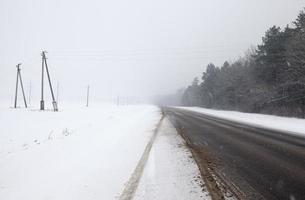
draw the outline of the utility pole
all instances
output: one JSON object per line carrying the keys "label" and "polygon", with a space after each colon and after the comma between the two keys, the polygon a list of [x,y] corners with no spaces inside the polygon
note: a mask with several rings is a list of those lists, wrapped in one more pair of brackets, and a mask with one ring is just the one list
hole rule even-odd
{"label": "utility pole", "polygon": [[19,71],[20,67],[19,69],[20,64],[19,64],[16,66],[17,68],[16,85],[15,94],[14,108],[18,107],[17,106],[17,101],[18,87],[19,75]]}
{"label": "utility pole", "polygon": [[28,104],[31,105],[31,82],[30,80],[29,87],[29,93],[28,100]]}
{"label": "utility pole", "polygon": [[59,83],[57,81],[57,91],[56,98],[56,102],[59,103]]}
{"label": "utility pole", "polygon": [[19,77],[22,90],[24,102],[26,109],[27,107],[26,98],[25,94],[22,80],[20,70],[19,68]]}
{"label": "utility pole", "polygon": [[90,86],[88,84],[87,89],[87,100],[86,103],[87,101],[86,106],[87,108],[89,105],[89,92]]}
{"label": "utility pole", "polygon": [[44,80],[44,67],[46,70],[48,80],[51,93],[52,99],[52,103],[54,110],[54,111],[58,111],[57,103],[55,99],[53,90],[50,77],[49,71],[47,63],[47,59],[45,54],[47,53],[46,51],[42,51],[42,82],[41,88],[42,86],[41,95],[41,99],[40,110],[44,110],[44,106],[43,91],[44,93],[43,89],[44,83],[43,84]]}
{"label": "utility pole", "polygon": [[20,81],[20,83],[22,91],[24,103],[26,108],[27,108],[27,106],[25,94],[22,80],[21,74],[20,70],[21,71],[20,67],[21,63],[20,63],[16,65],[17,69],[17,75],[16,84],[15,97],[14,108],[17,108],[17,101],[18,97],[17,99],[18,93],[18,81]]}
{"label": "utility pole", "polygon": [[41,86],[41,97],[40,106],[40,110],[44,110],[44,55],[43,57],[44,53],[42,53],[42,71]]}

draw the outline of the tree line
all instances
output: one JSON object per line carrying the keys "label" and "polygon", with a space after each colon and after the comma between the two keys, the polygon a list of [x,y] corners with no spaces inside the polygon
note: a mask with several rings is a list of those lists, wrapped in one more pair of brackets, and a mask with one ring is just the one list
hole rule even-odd
{"label": "tree line", "polygon": [[299,14],[297,18],[290,26],[288,25],[283,29],[277,26],[274,26],[267,30],[262,39],[262,43],[250,51],[244,56],[233,63],[225,62],[222,66],[218,67],[211,63],[207,66],[200,80],[196,77],[183,93],[181,101],[183,106],[197,106],[209,108],[233,110],[247,112],[264,113],[289,116],[305,117],[305,8]]}

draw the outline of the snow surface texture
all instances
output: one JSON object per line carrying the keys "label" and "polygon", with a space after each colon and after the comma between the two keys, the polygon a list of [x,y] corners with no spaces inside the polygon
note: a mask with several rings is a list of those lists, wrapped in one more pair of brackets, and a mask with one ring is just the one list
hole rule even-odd
{"label": "snow surface texture", "polygon": [[7,200],[78,200],[115,199],[119,196],[140,158],[160,118],[160,110],[153,106],[126,106],[104,105],[93,105],[87,108],[80,105],[66,106],[60,106],[60,112],[42,112],[35,110],[0,108],[0,193],[0,199]]}
{"label": "snow surface texture", "polygon": [[203,185],[199,170],[193,158],[191,153],[184,144],[183,140],[178,134],[175,129],[165,117],[162,123],[159,132],[151,150],[144,172],[135,195],[135,200],[143,200],[141,199],[150,200],[185,200],[190,199],[194,200],[199,199],[210,199],[207,190]]}
{"label": "snow surface texture", "polygon": [[261,127],[272,128],[270,129],[286,131],[296,134],[303,135],[305,134],[305,119],[291,118],[287,117],[283,117],[268,115],[261,114],[245,113],[233,111],[225,111],[208,109],[196,107],[176,107],[183,109],[197,112],[202,113],[208,115],[231,120],[256,126]]}

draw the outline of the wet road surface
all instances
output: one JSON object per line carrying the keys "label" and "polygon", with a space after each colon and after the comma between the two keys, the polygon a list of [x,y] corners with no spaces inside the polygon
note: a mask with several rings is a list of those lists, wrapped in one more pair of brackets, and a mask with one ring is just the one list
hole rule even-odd
{"label": "wet road surface", "polygon": [[244,194],[242,199],[290,199],[292,200],[305,199],[305,137],[269,129],[255,127],[245,124],[241,124],[227,120],[221,119],[195,112],[181,109],[165,107],[163,110],[165,116],[169,118],[177,130],[183,130],[185,136],[192,145],[206,151],[217,173],[221,174],[239,190]]}

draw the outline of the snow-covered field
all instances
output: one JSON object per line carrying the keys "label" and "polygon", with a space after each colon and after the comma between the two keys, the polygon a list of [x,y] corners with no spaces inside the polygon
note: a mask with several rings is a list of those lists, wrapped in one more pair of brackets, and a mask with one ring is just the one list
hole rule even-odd
{"label": "snow-covered field", "polygon": [[227,111],[208,109],[196,107],[178,107],[178,108],[187,110],[194,111],[208,115],[218,117],[235,121],[253,125],[261,127],[271,128],[272,129],[286,131],[293,133],[291,134],[295,134],[304,135],[305,133],[305,119],[292,118],[286,117],[282,117],[270,115],[259,114],[245,113],[233,111]]}
{"label": "snow-covered field", "polygon": [[[0,106],[0,200],[78,200],[119,199],[136,167],[147,145],[152,137],[161,117],[160,108],[153,106],[144,105],[132,106],[118,106],[110,104],[102,104],[92,105],[88,108],[77,104],[71,104],[64,106],[60,105],[60,112],[47,111],[43,112],[36,109],[28,109],[20,108],[16,109]],[[156,140],[153,145],[140,180],[139,187],[135,189],[136,199],[209,199],[208,192],[202,192],[200,173],[189,151],[183,144],[183,140],[177,133],[168,120],[164,119],[157,134]]]}
{"label": "snow-covered field", "polygon": [[49,111],[43,112],[33,109],[12,109],[5,107],[0,107],[0,200],[46,200],[50,199],[59,200],[77,200],[114,199],[119,196],[136,165],[160,118],[160,112],[158,108],[153,106],[126,106],[104,105],[94,105],[87,108],[80,105],[62,106],[59,113]]}

